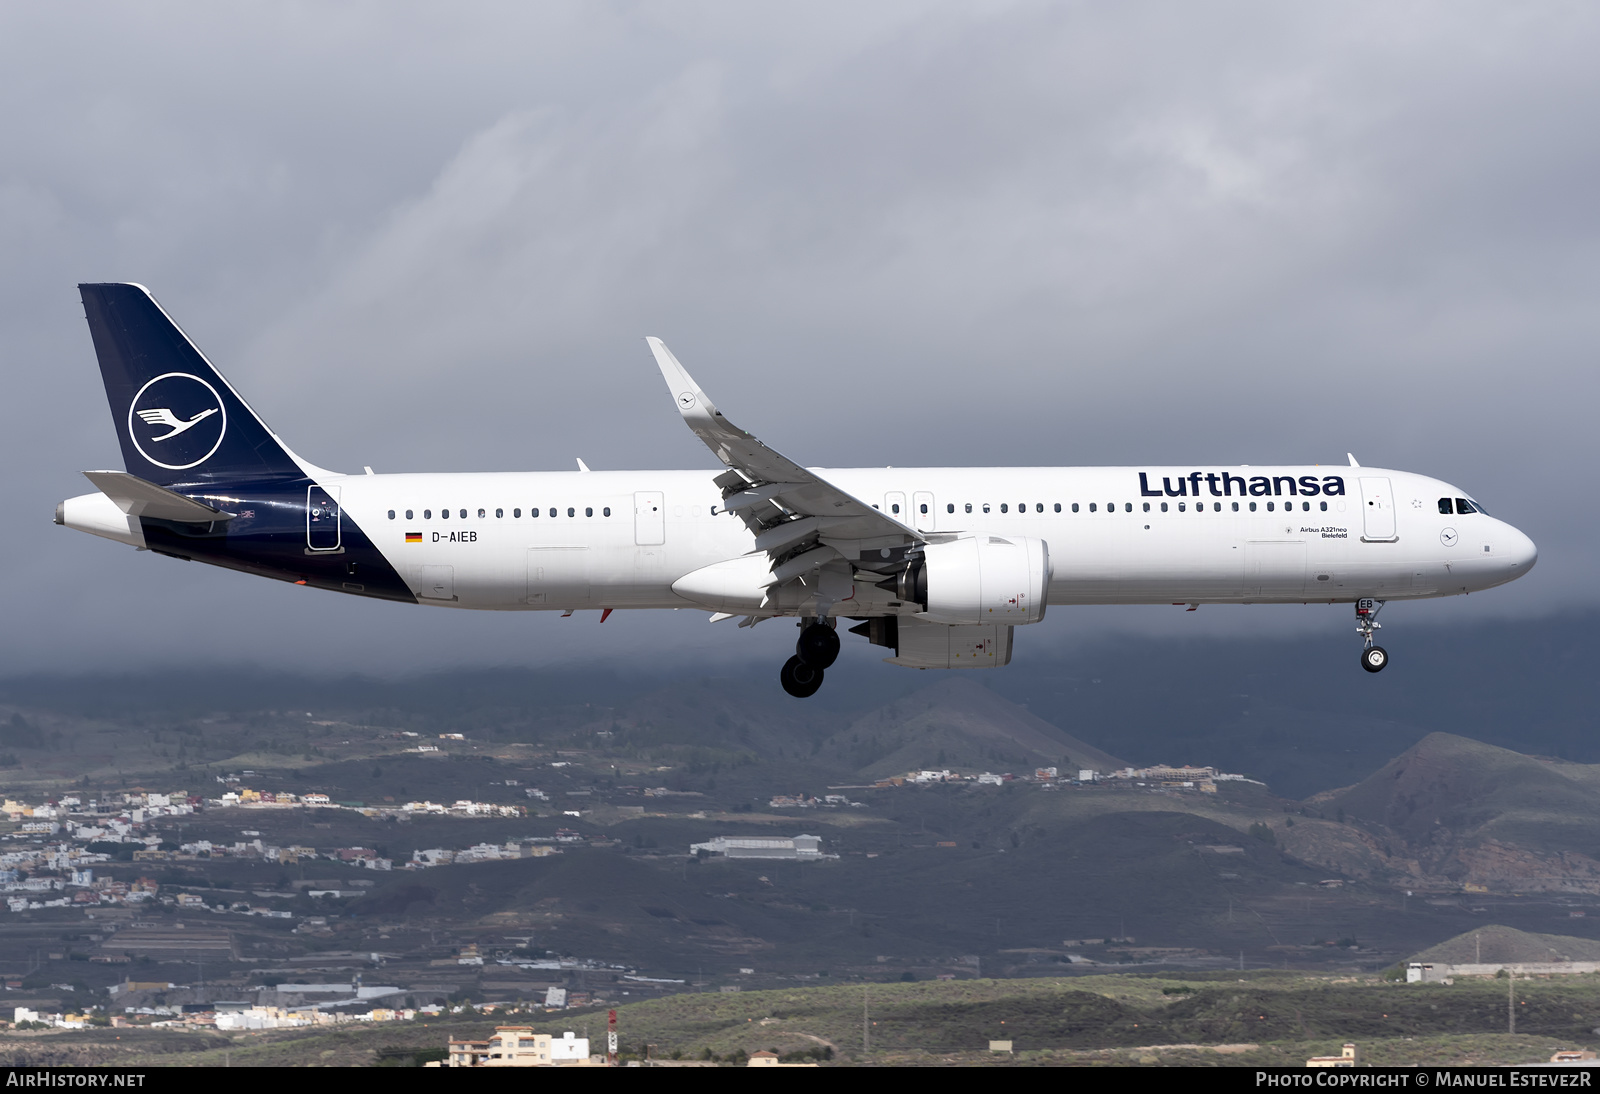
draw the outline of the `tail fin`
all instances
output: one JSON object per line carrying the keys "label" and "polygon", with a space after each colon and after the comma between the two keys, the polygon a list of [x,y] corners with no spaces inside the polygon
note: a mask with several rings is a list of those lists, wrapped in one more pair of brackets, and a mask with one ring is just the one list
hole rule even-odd
{"label": "tail fin", "polygon": [[161,485],[302,476],[306,470],[168,316],[145,287],[134,284],[84,284],[79,287],[128,473]]}

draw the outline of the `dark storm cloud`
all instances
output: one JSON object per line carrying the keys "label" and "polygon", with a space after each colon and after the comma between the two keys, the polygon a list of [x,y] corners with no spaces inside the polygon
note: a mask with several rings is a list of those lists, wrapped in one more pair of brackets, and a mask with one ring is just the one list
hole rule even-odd
{"label": "dark storm cloud", "polygon": [[[434,470],[711,465],[672,412],[641,338],[661,334],[736,420],[803,462],[827,465],[1320,461],[1404,467],[1455,480],[1536,538],[1544,555],[1533,577],[1490,596],[1403,612],[1534,612],[1600,592],[1584,561],[1595,522],[1582,498],[1592,460],[1597,264],[1596,14],[1580,6],[975,5],[970,6],[574,6],[136,6],[0,12],[1,345],[10,386],[4,502],[13,565],[4,656],[19,668],[87,657],[222,657],[364,666],[461,658],[540,660],[550,652],[647,654],[659,642],[728,657],[789,640],[782,625],[734,634],[690,614],[589,625],[355,603],[145,556],[48,525],[55,500],[88,489],[75,471],[118,462],[73,283],[118,278],[146,282],[291,445],[325,467]],[[1186,627],[1345,626],[1327,613],[1197,612]],[[1127,611],[1129,625],[1175,625]]]}

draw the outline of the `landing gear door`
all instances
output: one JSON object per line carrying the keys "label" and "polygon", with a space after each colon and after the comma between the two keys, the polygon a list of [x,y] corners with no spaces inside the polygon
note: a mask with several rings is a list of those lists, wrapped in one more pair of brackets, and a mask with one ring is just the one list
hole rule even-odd
{"label": "landing gear door", "polygon": [[307,548],[310,552],[337,551],[341,548],[341,533],[340,488],[336,486],[327,488],[313,485],[307,488],[306,521]]}
{"label": "landing gear door", "polygon": [[1393,542],[1397,540],[1395,508],[1390,480],[1386,477],[1361,477],[1360,482],[1364,520],[1363,542]]}
{"label": "landing gear door", "polygon": [[635,543],[640,546],[664,545],[665,529],[664,496],[662,492],[650,491],[643,491],[634,493],[635,523]]}
{"label": "landing gear door", "polygon": [[920,531],[934,531],[936,527],[935,500],[932,492],[918,491],[913,496],[913,508],[914,526]]}

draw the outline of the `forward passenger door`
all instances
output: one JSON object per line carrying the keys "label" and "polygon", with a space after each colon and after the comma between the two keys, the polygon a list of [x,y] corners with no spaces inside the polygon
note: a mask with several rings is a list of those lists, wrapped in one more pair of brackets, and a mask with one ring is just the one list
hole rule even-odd
{"label": "forward passenger door", "polygon": [[1360,477],[1364,522],[1364,530],[1362,538],[1364,542],[1393,542],[1398,539],[1392,488],[1388,477]]}
{"label": "forward passenger door", "polygon": [[642,491],[634,493],[635,525],[635,544],[641,546],[654,546],[664,544],[665,530],[664,495],[658,491]]}

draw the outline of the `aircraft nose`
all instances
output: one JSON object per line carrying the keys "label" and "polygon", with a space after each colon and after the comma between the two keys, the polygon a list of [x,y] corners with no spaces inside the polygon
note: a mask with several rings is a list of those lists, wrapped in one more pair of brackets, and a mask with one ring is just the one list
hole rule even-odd
{"label": "aircraft nose", "polygon": [[1519,530],[1506,525],[1507,539],[1505,548],[1501,554],[1509,571],[1515,576],[1519,576],[1532,568],[1538,557],[1538,550],[1532,539]]}

